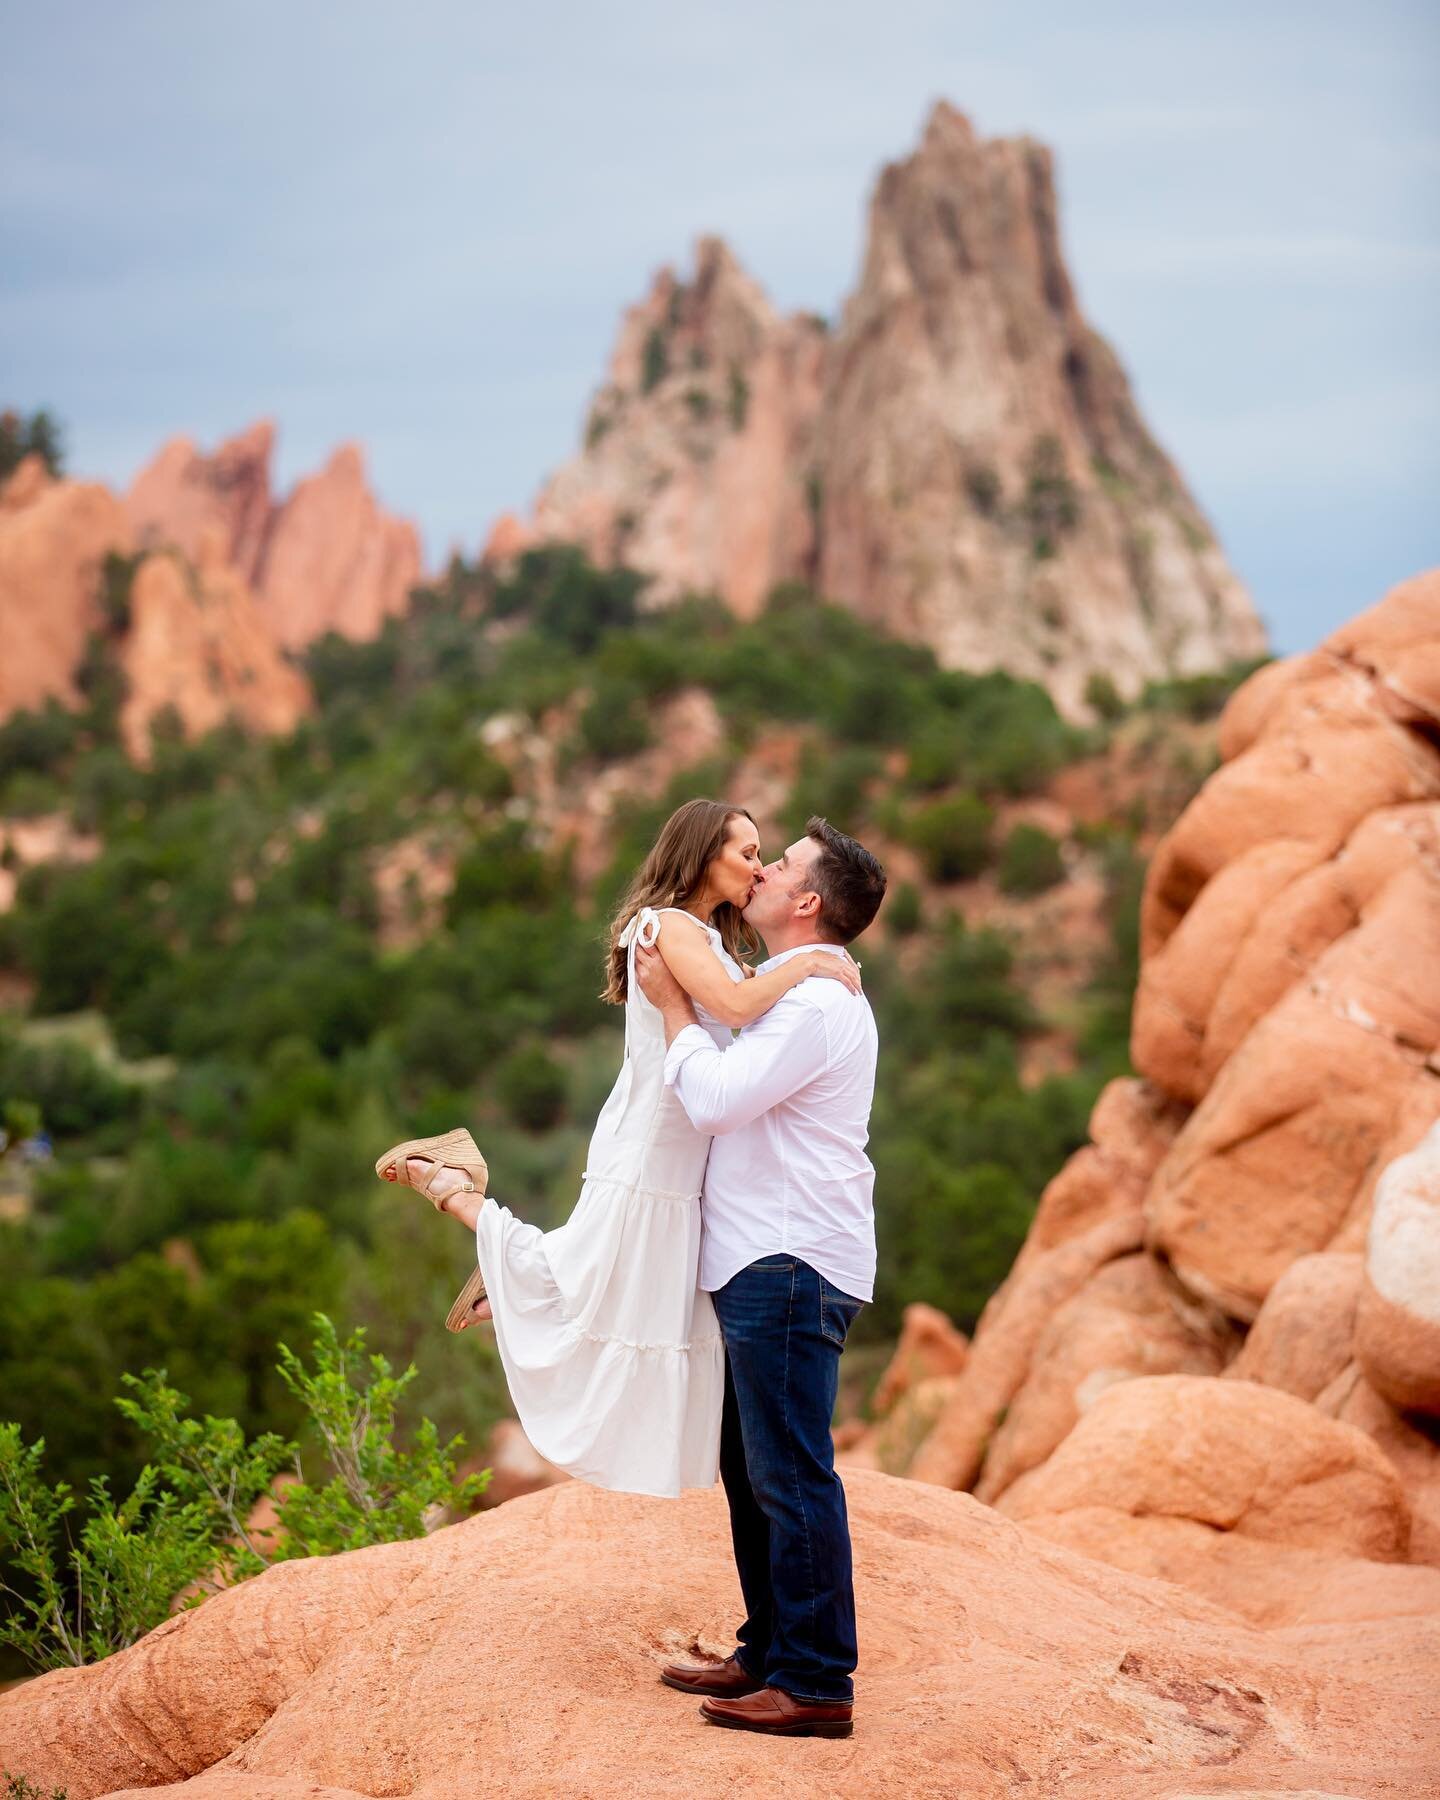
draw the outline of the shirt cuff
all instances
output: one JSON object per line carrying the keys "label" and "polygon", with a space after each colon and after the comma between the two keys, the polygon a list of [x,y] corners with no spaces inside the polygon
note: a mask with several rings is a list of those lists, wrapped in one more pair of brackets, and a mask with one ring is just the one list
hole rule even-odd
{"label": "shirt cuff", "polygon": [[707,1032],[696,1023],[684,1027],[675,1037],[668,1049],[664,1066],[664,1085],[668,1088],[675,1085],[680,1069],[689,1056],[698,1050],[716,1048]]}

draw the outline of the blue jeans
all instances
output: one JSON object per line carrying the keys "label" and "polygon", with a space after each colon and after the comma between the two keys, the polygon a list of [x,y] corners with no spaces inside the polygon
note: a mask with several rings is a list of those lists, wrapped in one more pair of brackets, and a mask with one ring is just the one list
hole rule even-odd
{"label": "blue jeans", "polygon": [[850,1537],[843,1486],[835,1472],[830,1428],[837,1392],[839,1359],[851,1324],[863,1305],[796,1257],[775,1253],[745,1267],[712,1296],[725,1344],[726,1372],[719,1468],[730,1508],[734,1552],[747,1616],[737,1635],[736,1657],[750,1675],[803,1701],[851,1702],[857,1654]]}

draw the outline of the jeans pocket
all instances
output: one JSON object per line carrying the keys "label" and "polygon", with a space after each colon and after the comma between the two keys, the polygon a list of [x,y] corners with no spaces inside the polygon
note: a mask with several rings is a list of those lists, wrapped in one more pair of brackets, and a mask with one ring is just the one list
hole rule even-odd
{"label": "jeans pocket", "polygon": [[843,1350],[850,1328],[864,1303],[828,1282],[823,1276],[819,1279],[820,1329],[823,1337]]}
{"label": "jeans pocket", "polygon": [[796,1266],[797,1259],[792,1256],[766,1258],[748,1265],[748,1269],[765,1272],[793,1272]]}

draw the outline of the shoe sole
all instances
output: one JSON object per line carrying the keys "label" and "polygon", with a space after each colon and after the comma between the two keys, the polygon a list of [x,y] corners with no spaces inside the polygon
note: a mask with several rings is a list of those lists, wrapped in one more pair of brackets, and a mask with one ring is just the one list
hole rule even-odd
{"label": "shoe sole", "polygon": [[849,1738],[853,1732],[853,1721],[817,1722],[801,1722],[771,1726],[731,1719],[709,1713],[701,1707],[701,1716],[710,1724],[760,1735],[791,1736],[810,1736],[830,1738]]}
{"label": "shoe sole", "polygon": [[713,1687],[694,1684],[674,1678],[662,1673],[658,1678],[662,1683],[677,1691],[706,1697],[723,1698],[741,1698],[760,1691],[763,1684],[741,1687]]}
{"label": "shoe sole", "polygon": [[445,1322],[447,1330],[453,1333],[461,1332],[477,1322],[471,1320],[470,1315],[475,1305],[488,1297],[482,1274],[478,1266],[453,1303]]}

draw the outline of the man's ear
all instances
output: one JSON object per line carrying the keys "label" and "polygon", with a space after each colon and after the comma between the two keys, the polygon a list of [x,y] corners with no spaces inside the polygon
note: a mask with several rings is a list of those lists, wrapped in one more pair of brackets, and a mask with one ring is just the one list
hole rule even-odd
{"label": "man's ear", "polygon": [[821,905],[821,897],[815,891],[808,891],[800,896],[795,903],[795,916],[809,920],[814,918],[818,915]]}

